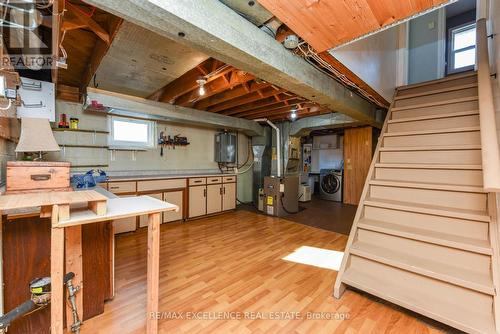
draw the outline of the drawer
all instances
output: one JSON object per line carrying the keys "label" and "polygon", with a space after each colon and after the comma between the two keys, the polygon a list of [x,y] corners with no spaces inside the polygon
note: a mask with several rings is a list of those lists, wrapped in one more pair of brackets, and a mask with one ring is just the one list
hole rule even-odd
{"label": "drawer", "polygon": [[106,182],[102,182],[104,183],[99,183],[96,185],[106,190],[108,189],[108,183]]}
{"label": "drawer", "polygon": [[128,181],[126,182],[109,182],[108,185],[108,190],[111,192],[116,194],[121,193],[125,193],[136,192],[136,182],[132,182]]}
{"label": "drawer", "polygon": [[207,184],[217,184],[222,183],[222,177],[207,177]]}
{"label": "drawer", "polygon": [[6,179],[6,191],[9,192],[36,191],[58,189],[63,190],[69,190],[70,184],[70,163],[58,162],[32,162],[14,161],[12,162],[7,162]]}
{"label": "drawer", "polygon": [[190,178],[189,180],[189,184],[190,186],[197,185],[205,185],[206,183],[206,178]]}
{"label": "drawer", "polygon": [[232,175],[234,176],[227,176],[223,177],[223,182],[226,183],[236,182],[236,176]]}
{"label": "drawer", "polygon": [[159,190],[175,189],[184,188],[186,187],[186,179],[169,179],[165,180],[154,180],[142,181],[138,181],[137,186],[137,191],[139,192]]}

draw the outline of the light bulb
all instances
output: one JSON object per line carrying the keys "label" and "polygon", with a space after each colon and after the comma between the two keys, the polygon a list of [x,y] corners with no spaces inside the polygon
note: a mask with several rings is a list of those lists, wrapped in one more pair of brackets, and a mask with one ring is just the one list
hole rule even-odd
{"label": "light bulb", "polygon": [[292,111],[291,116],[290,114],[291,119],[296,119],[297,117],[297,113],[294,111]]}
{"label": "light bulb", "polygon": [[200,86],[199,89],[199,95],[205,95],[205,90],[204,86]]}

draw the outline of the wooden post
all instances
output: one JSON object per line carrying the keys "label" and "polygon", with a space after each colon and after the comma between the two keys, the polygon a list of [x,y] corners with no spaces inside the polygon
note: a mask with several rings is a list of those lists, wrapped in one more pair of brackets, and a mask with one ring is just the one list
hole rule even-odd
{"label": "wooden post", "polygon": [[[66,246],[65,244],[66,264],[66,273],[72,272],[76,275],[72,281],[74,286],[80,285],[80,290],[76,295],[76,304],[79,317],[81,320],[83,317],[83,278],[82,255],[82,229],[81,225],[66,228],[65,234]],[[71,325],[73,322],[72,310],[69,303],[66,303],[66,331],[71,333]]]}
{"label": "wooden post", "polygon": [[[63,321],[64,289],[63,281],[64,271],[64,228],[57,228],[51,227],[51,258],[50,256],[51,265],[51,334],[63,334]],[[52,226],[54,226],[58,223],[59,215],[59,209],[57,205],[52,206],[52,214],[51,218]]]}
{"label": "wooden post", "polygon": [[153,213],[148,215],[148,235],[147,268],[147,321],[146,319],[147,334],[154,334],[158,333],[158,321],[155,313],[158,312],[159,286],[159,261],[160,239],[160,229],[161,213]]}

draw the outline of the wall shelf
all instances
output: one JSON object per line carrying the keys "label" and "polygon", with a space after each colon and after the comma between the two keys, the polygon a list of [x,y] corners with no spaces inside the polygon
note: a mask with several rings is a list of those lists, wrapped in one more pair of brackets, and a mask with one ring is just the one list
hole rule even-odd
{"label": "wall shelf", "polygon": [[105,149],[109,149],[109,146],[95,145],[82,145],[64,144],[58,144],[61,146],[67,148],[90,148]]}
{"label": "wall shelf", "polygon": [[105,134],[109,134],[109,132],[107,131],[99,130],[81,129],[60,128],[52,128],[53,131],[68,132],[79,132],[94,133]]}

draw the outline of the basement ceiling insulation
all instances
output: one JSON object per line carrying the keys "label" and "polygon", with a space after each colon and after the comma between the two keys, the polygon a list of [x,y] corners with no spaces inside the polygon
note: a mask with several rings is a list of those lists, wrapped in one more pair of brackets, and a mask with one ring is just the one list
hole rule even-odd
{"label": "basement ceiling insulation", "polygon": [[[179,44],[171,40],[129,22],[124,22],[121,27],[107,54],[102,61],[96,73],[95,82],[100,89],[112,91],[134,96],[145,97],[179,77],[208,58],[208,56],[200,52]],[[94,87],[93,80],[89,86]]]}

